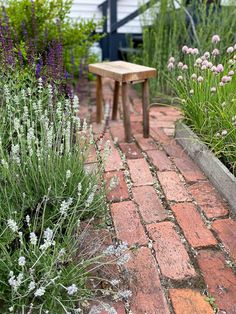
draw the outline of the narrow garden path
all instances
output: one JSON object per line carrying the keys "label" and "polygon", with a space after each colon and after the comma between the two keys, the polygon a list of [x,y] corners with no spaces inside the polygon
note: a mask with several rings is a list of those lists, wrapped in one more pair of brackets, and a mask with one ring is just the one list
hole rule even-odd
{"label": "narrow garden path", "polygon": [[[117,178],[117,185],[107,193],[107,198],[110,203],[110,210],[116,237],[133,248],[130,259],[124,266],[123,273],[132,292],[132,296],[126,304],[119,303],[114,305],[118,314],[128,313],[139,314],[165,314],[169,313],[182,314],[207,314],[214,313],[214,309],[218,308],[218,313],[236,314],[236,277],[235,273],[236,251],[236,222],[231,216],[229,208],[209,181],[173,138],[175,121],[182,116],[177,109],[162,106],[154,107],[150,110],[150,119],[151,135],[149,139],[144,139],[142,133],[142,106],[141,101],[134,90],[130,90],[132,131],[134,135],[134,140],[131,144],[124,143],[124,133],[122,120],[111,122],[109,128],[104,137],[111,141],[111,153],[106,164],[104,176],[109,189],[112,178]],[[112,86],[108,79],[104,84],[104,100],[112,99]],[[93,122],[95,135],[99,137],[102,127]],[[89,161],[92,165],[96,159],[94,150]],[[81,110],[86,115],[87,106],[82,106]],[[93,119],[95,108],[91,106],[92,114]],[[104,309],[103,314],[108,313]]]}

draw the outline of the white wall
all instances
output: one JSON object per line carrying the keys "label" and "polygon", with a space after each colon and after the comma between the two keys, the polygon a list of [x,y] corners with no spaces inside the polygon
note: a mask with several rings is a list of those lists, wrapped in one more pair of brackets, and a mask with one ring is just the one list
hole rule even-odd
{"label": "white wall", "polygon": [[[78,19],[84,18],[85,19],[90,19],[94,17],[96,21],[97,20],[101,19],[102,15],[101,10],[97,7],[105,0],[74,0],[73,3],[70,16],[73,18]],[[117,0],[117,17],[118,21],[122,19],[136,10],[139,6],[141,0]],[[125,25],[118,29],[118,32],[127,33],[141,33],[141,27],[140,18],[139,16],[134,19]],[[108,28],[109,26],[109,15],[108,17]],[[147,0],[143,1],[147,3]]]}

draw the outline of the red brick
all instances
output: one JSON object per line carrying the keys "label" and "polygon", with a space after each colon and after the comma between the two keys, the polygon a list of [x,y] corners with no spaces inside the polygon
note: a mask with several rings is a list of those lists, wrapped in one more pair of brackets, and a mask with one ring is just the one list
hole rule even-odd
{"label": "red brick", "polygon": [[150,135],[158,142],[162,144],[166,144],[170,142],[171,140],[171,138],[167,136],[161,128],[156,127],[152,127],[151,129],[150,127]]}
{"label": "red brick", "polygon": [[198,167],[191,159],[187,154],[183,154],[182,157],[183,158],[174,158],[174,162],[177,167],[183,175],[188,183],[196,182],[197,181],[206,179],[206,178],[202,172]]}
{"label": "red brick", "polygon": [[125,142],[125,138],[123,122],[121,121],[117,122],[112,122],[111,127],[110,125],[110,130],[114,140],[118,140],[119,143]]}
{"label": "red brick", "polygon": [[150,314],[154,313],[163,314],[170,314],[168,307],[161,285],[155,261],[149,249],[145,247],[143,247],[133,252],[130,260],[125,264],[125,268],[129,271],[127,271],[128,281],[132,292],[132,296],[130,302],[130,306],[132,313],[137,314],[143,314],[147,313]]}
{"label": "red brick", "polygon": [[138,115],[134,113],[130,115],[130,118],[131,122],[142,122],[143,120],[143,119],[142,115],[138,114]]}
{"label": "red brick", "polygon": [[136,159],[132,160],[128,160],[127,162],[130,170],[131,178],[134,184],[134,186],[151,185],[153,184],[153,180],[152,175],[150,171],[149,167],[145,159]]}
{"label": "red brick", "polygon": [[185,153],[184,152],[184,151],[180,145],[178,144],[177,143],[173,138],[170,143],[164,143],[163,146],[165,150],[170,157],[175,157],[182,158]]}
{"label": "red brick", "polygon": [[157,148],[157,146],[153,139],[151,137],[147,138],[145,138],[144,139],[143,134],[135,134],[134,136],[135,138],[138,143],[138,144],[143,151],[155,149]]}
{"label": "red brick", "polygon": [[172,209],[176,217],[178,223],[182,229],[186,238],[192,247],[197,248],[214,245],[218,244],[211,232],[204,223],[200,215],[193,204],[189,203],[180,203],[172,206]]}
{"label": "red brick", "polygon": [[141,114],[142,112],[142,102],[140,98],[133,98],[132,101],[134,110],[137,112]]}
{"label": "red brick", "polygon": [[93,124],[92,122],[93,132],[95,134],[101,134],[103,132],[104,126],[104,125],[96,123],[95,121]]}
{"label": "red brick", "polygon": [[143,219],[146,223],[161,221],[167,218],[167,214],[164,208],[159,199],[155,190],[152,186],[143,186],[141,187],[136,187],[132,189],[132,190],[134,197],[135,202],[138,204],[139,208],[139,212],[140,212]]}
{"label": "red brick", "polygon": [[191,199],[184,185],[180,180],[179,176],[176,172],[172,171],[167,171],[163,172],[158,172],[158,178],[163,189],[167,199],[170,201],[182,202],[191,200]]}
{"label": "red brick", "polygon": [[169,170],[173,170],[173,168],[172,164],[170,160],[167,156],[165,152],[160,150],[151,150],[146,152],[151,161],[156,168],[160,171]]}
{"label": "red brick", "polygon": [[220,239],[229,253],[236,262],[236,223],[234,220],[230,219],[225,219],[223,220],[217,220],[212,224],[212,228],[216,231]]}
{"label": "red brick", "polygon": [[208,218],[214,218],[226,216],[228,213],[228,209],[226,204],[212,185],[208,182],[199,182],[189,187],[189,190],[207,217]]}
{"label": "red brick", "polygon": [[210,295],[215,298],[216,305],[218,306],[219,310],[224,310],[228,314],[232,314],[236,313],[236,276],[231,268],[226,265],[224,255],[220,252],[212,251],[209,250],[205,251],[200,251],[197,258],[201,270],[208,288]]}
{"label": "red brick", "polygon": [[137,243],[142,244],[147,244],[147,239],[137,211],[133,202],[131,201],[127,201],[125,202],[115,203],[111,204],[111,212],[117,235],[118,238],[123,241],[128,243],[129,245],[133,245]]}
{"label": "red brick", "polygon": [[111,151],[106,160],[105,161],[105,171],[107,172],[112,171],[119,170],[124,168],[121,158],[118,151],[114,145],[112,141],[109,137],[110,136],[106,135],[103,140],[103,148],[105,144],[108,139],[110,142]]}
{"label": "red brick", "polygon": [[209,303],[205,300],[205,296],[203,296],[197,291],[189,289],[170,289],[169,292],[171,300],[174,310],[175,314],[191,314],[189,313],[196,314],[214,314],[214,312],[212,308]]}
{"label": "red brick", "polygon": [[136,121],[137,122],[132,122],[131,127],[132,133],[135,134],[143,134],[143,127],[142,122]]}
{"label": "red brick", "polygon": [[156,257],[162,273],[166,277],[175,280],[181,280],[196,276],[196,272],[190,262],[190,260],[187,252],[178,235],[174,229],[174,224],[170,222],[162,222],[155,224],[147,225],[147,228],[150,235],[154,242],[154,248],[156,253]]}
{"label": "red brick", "polygon": [[[110,201],[121,201],[129,198],[128,190],[124,175],[122,171],[112,171],[114,172],[109,172],[105,173],[106,186],[107,190],[107,199]],[[110,185],[114,180],[117,181],[117,186],[111,189]]]}
{"label": "red brick", "polygon": [[135,143],[121,143],[119,144],[120,148],[125,155],[127,159],[138,159],[143,158],[143,156],[140,150]]}
{"label": "red brick", "polygon": [[152,127],[167,128],[174,128],[174,121],[165,121],[161,120],[157,121],[154,120],[153,122],[151,119],[150,126]]}
{"label": "red brick", "polygon": [[175,128],[163,128],[164,133],[168,136],[173,137],[175,133]]}

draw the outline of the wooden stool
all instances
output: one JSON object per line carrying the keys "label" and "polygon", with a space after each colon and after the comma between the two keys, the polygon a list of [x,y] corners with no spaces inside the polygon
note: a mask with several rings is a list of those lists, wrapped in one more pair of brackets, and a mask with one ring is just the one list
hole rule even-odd
{"label": "wooden stool", "polygon": [[92,64],[89,65],[89,71],[97,75],[96,94],[97,118],[97,123],[101,122],[103,113],[102,96],[102,77],[106,77],[115,80],[115,85],[113,99],[113,103],[112,120],[117,120],[117,115],[119,94],[119,90],[120,84],[122,91],[123,119],[124,120],[125,138],[126,142],[132,142],[130,116],[130,111],[128,99],[128,83],[142,82],[142,92],[143,114],[143,137],[149,137],[149,97],[148,78],[154,77],[156,74],[156,69],[122,61],[114,61],[112,62],[107,62]]}

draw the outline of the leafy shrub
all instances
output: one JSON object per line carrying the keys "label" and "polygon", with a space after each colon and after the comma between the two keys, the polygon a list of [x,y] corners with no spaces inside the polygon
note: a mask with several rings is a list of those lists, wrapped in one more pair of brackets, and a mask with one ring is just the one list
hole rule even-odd
{"label": "leafy shrub", "polygon": [[181,100],[181,106],[184,113],[186,123],[208,144],[219,158],[235,173],[236,169],[236,78],[235,74],[236,70],[236,45],[220,49],[220,36],[215,35],[212,37],[211,50],[207,51],[200,57],[198,56],[199,52],[197,48],[192,48],[185,45],[182,49],[181,55],[181,59],[177,60],[171,56],[168,64],[169,76],[172,76],[172,85],[175,92]]}

